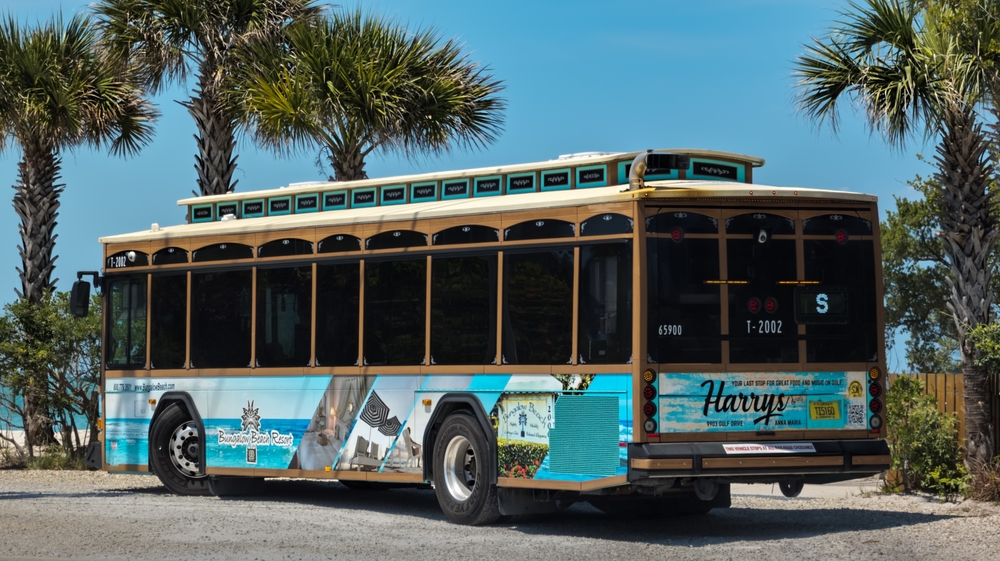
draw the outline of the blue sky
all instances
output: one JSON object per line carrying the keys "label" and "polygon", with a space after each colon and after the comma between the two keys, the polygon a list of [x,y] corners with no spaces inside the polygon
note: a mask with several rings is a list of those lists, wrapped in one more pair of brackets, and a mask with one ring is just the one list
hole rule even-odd
{"label": "blue sky", "polygon": [[[576,0],[481,2],[450,0],[378,0],[361,5],[416,28],[435,27],[444,37],[460,39],[473,60],[486,64],[506,85],[506,129],[496,144],[485,150],[412,160],[390,155],[369,160],[370,177],[545,160],[580,151],[626,151],[650,148],[687,147],[732,151],[763,157],[768,163],[754,174],[755,183],[851,190],[879,195],[883,212],[895,195],[912,196],[906,180],[931,171],[915,154],[933,155],[933,146],[916,139],[900,152],[891,150],[865,129],[860,115],[844,105],[839,136],[816,126],[795,112],[793,62],[809,38],[823,35],[847,1],[789,0],[620,1]],[[155,99],[162,112],[154,142],[128,161],[84,149],[63,154],[62,183],[66,184],[59,216],[56,271],[61,290],[68,290],[77,270],[94,270],[102,266],[98,237],[182,222],[185,214],[175,201],[190,196],[195,187],[193,121],[176,102],[187,97],[187,89],[179,86]],[[238,191],[273,188],[293,182],[323,179],[314,163],[316,152],[281,160],[244,142],[239,148]],[[9,202],[0,221],[0,303],[12,301],[20,284],[14,267],[19,266],[17,219]],[[33,22],[61,11],[67,15],[86,9],[87,1],[7,0],[5,7],[21,21]],[[16,147],[0,155],[0,185],[14,185],[20,154]]]}

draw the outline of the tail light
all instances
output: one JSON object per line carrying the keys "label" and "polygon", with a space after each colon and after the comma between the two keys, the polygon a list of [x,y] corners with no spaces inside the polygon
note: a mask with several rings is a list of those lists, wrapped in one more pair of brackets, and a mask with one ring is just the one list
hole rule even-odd
{"label": "tail light", "polygon": [[762,307],[762,303],[760,299],[756,297],[753,297],[748,300],[747,307],[748,311],[755,314],[759,312]]}
{"label": "tail light", "polygon": [[647,385],[643,390],[643,397],[647,400],[651,400],[656,397],[656,392],[655,387],[651,385]]}

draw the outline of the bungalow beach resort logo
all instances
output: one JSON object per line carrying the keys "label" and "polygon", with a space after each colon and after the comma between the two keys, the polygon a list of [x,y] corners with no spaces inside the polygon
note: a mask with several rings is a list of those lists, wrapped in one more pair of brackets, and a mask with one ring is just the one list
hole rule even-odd
{"label": "bungalow beach resort logo", "polygon": [[288,448],[293,447],[294,437],[292,433],[282,434],[277,430],[261,431],[261,418],[258,407],[254,407],[254,401],[250,400],[247,407],[242,408],[241,423],[241,430],[237,432],[230,432],[222,428],[218,428],[218,445],[229,445],[232,449],[241,446],[246,447],[246,464],[257,464],[257,448],[272,446]]}

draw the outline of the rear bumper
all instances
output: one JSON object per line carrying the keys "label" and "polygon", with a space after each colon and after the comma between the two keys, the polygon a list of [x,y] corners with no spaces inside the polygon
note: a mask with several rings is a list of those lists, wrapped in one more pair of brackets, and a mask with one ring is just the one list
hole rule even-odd
{"label": "rear bumper", "polygon": [[637,444],[629,447],[629,481],[634,482],[651,479],[685,477],[709,477],[748,481],[776,481],[793,478],[817,483],[866,477],[889,469],[890,458],[888,446],[884,440],[845,440],[841,441],[811,441],[816,452],[802,453],[728,453],[724,445],[740,444],[727,442],[695,443],[657,443]]}

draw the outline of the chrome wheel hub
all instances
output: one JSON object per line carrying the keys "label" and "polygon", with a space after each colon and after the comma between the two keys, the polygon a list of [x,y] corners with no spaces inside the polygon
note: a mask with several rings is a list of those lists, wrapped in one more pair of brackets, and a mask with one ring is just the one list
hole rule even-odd
{"label": "chrome wheel hub", "polygon": [[191,421],[186,421],[174,430],[169,441],[169,456],[172,463],[179,472],[186,477],[191,478],[206,477],[199,474],[200,458],[200,437],[196,426]]}
{"label": "chrome wheel hub", "polygon": [[448,493],[455,499],[459,501],[466,501],[471,495],[474,487],[477,468],[475,453],[468,439],[462,436],[456,436],[447,445],[444,456],[444,480]]}

